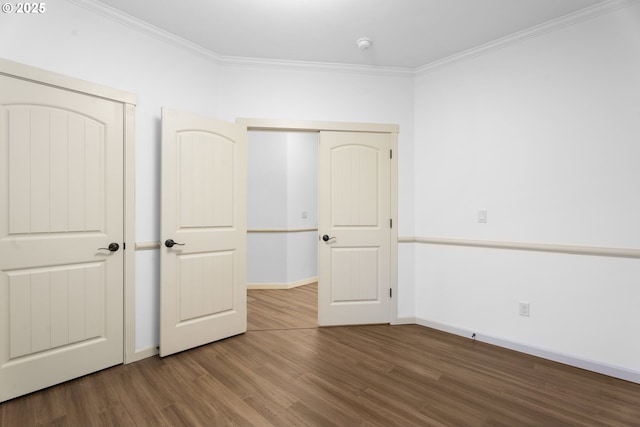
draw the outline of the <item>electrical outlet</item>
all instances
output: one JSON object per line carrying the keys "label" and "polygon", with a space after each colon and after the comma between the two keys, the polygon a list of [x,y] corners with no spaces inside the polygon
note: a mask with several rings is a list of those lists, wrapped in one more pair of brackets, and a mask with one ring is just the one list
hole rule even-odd
{"label": "electrical outlet", "polygon": [[478,213],[478,223],[487,223],[487,211],[485,210],[479,210]]}
{"label": "electrical outlet", "polygon": [[530,304],[527,302],[519,302],[519,315],[522,316],[529,317],[530,315]]}

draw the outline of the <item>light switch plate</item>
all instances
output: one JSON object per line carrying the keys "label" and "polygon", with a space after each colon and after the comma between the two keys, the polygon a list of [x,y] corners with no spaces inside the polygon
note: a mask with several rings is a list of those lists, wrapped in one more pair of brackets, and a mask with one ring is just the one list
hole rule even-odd
{"label": "light switch plate", "polygon": [[519,302],[519,314],[520,316],[529,317],[530,315],[530,304],[527,302]]}

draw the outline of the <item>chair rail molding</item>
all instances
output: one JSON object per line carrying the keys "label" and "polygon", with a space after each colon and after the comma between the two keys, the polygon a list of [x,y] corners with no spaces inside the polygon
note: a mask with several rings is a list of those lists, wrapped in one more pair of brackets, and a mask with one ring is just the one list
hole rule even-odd
{"label": "chair rail molding", "polygon": [[636,259],[640,258],[640,249],[632,248],[623,248],[592,246],[586,246],[543,243],[504,241],[482,240],[477,240],[453,238],[422,236],[401,236],[397,239],[399,243],[410,243],[434,245],[442,245],[471,247],[495,249],[530,251],[558,253],[593,256],[632,258]]}

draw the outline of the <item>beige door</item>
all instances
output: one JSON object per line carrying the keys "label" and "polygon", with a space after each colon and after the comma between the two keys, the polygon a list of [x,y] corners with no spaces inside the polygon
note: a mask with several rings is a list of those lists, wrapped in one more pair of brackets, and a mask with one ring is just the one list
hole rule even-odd
{"label": "beige door", "polygon": [[123,104],[6,76],[0,76],[0,402],[123,362]]}
{"label": "beige door", "polygon": [[391,134],[383,133],[348,132],[321,132],[319,150],[319,268],[318,321],[320,325],[388,323],[391,315],[390,280],[391,207],[390,200],[390,166]]}
{"label": "beige door", "polygon": [[247,134],[246,127],[163,108],[162,117],[161,289],[160,355],[163,356],[245,332],[247,323],[246,302],[246,214]]}

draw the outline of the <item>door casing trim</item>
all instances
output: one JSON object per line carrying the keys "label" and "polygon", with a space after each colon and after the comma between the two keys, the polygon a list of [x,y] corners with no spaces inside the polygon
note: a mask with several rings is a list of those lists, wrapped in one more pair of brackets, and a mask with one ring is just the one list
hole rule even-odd
{"label": "door casing trim", "polygon": [[398,324],[398,294],[397,290],[398,278],[398,154],[398,140],[399,124],[385,124],[350,122],[313,121],[303,120],[271,119],[247,118],[237,118],[236,123],[245,126],[250,131],[266,130],[271,131],[307,131],[312,132],[329,131],[387,133],[391,135],[391,144],[392,150],[390,175],[390,213],[392,221],[390,240],[390,284],[392,296],[390,319],[390,324]]}

